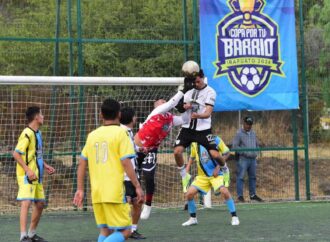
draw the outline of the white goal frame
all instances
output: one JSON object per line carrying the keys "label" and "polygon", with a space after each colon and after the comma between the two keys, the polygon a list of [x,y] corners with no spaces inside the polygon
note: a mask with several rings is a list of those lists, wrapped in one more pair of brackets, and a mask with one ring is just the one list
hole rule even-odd
{"label": "white goal frame", "polygon": [[84,86],[93,85],[100,85],[107,86],[105,85],[126,86],[124,85],[131,86],[174,86],[178,85],[183,84],[184,78],[182,77],[97,77],[57,76],[8,76],[0,75],[0,84],[3,85],[66,85],[64,86],[73,85],[79,85],[77,86],[86,85]]}

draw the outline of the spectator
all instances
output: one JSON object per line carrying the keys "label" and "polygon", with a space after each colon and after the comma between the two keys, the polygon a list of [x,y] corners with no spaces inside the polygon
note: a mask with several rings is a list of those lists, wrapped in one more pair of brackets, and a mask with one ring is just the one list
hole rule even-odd
{"label": "spectator", "polygon": [[[247,171],[249,179],[249,190],[250,200],[254,200],[260,202],[264,201],[260,197],[256,195],[256,168],[257,164],[256,160],[258,153],[257,151],[237,151],[238,156],[237,163],[237,184],[236,182],[238,201],[241,202],[245,202],[243,194],[244,178],[246,171]],[[259,143],[255,133],[252,129],[253,121],[253,117],[248,116],[243,119],[243,128],[239,129],[236,135],[233,140],[232,144],[233,148],[242,148],[244,149],[251,148],[251,149],[259,147]]]}

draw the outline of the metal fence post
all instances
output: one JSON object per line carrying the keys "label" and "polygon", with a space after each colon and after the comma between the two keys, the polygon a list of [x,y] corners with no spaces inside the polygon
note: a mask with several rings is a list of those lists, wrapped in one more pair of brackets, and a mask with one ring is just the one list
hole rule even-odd
{"label": "metal fence post", "polygon": [[293,134],[292,138],[294,150],[293,149],[294,167],[294,175],[295,193],[295,200],[298,201],[300,200],[299,183],[299,173],[298,154],[298,149],[297,151],[298,144],[297,125],[297,112],[296,110],[292,110],[291,115],[292,113],[292,126]]}
{"label": "metal fence post", "polygon": [[[83,76],[84,71],[83,66],[83,52],[82,31],[82,23],[81,4],[81,0],[77,0],[77,25],[78,57],[78,76]],[[85,91],[83,86],[79,86],[79,102],[80,124],[80,145],[84,144],[85,143],[86,133],[85,121],[84,117],[85,113],[84,111],[85,107]],[[86,193],[87,187],[86,177],[85,180],[85,186],[84,188],[85,192],[85,196],[84,200],[83,209],[85,212],[87,209],[87,197]]]}
{"label": "metal fence post", "polygon": [[[70,86],[70,94],[69,92],[70,100],[70,120],[71,138],[71,142],[72,162],[72,166],[71,168],[73,176],[73,194],[74,194],[77,188],[77,179],[76,168],[77,164],[76,153],[76,129],[75,108],[75,88],[74,86]],[[73,54],[72,30],[72,0],[67,0],[67,16],[68,20],[67,23],[68,33],[68,37],[71,41],[69,43],[69,76],[73,76],[74,71]]]}
{"label": "metal fence post", "polygon": [[[188,36],[188,32],[187,15],[187,4],[186,0],[182,0],[182,7],[183,23],[183,40],[186,41]],[[188,59],[188,44],[184,44],[184,61],[187,61]]]}
{"label": "metal fence post", "polygon": [[193,0],[193,33],[194,51],[194,60],[197,62],[199,62],[198,53],[199,42],[198,33],[198,16],[197,12],[198,8],[198,2],[197,0]]}
{"label": "metal fence post", "polygon": [[299,4],[300,26],[300,37],[301,59],[301,73],[302,87],[303,109],[303,117],[304,133],[303,138],[304,136],[304,149],[305,165],[306,187],[306,199],[309,200],[311,199],[310,194],[310,174],[309,151],[309,128],[308,105],[308,87],[306,79],[306,65],[305,61],[304,40],[304,26],[303,5],[303,1],[299,0]]}
{"label": "metal fence post", "polygon": [[[47,161],[52,164],[53,158],[53,152],[55,139],[54,135],[55,131],[55,119],[56,113],[57,91],[57,86],[53,86],[52,89],[51,101],[52,107],[51,105],[50,122],[50,129],[48,139],[49,139],[48,144],[49,142],[49,152],[47,156]],[[53,75],[55,76],[59,75],[59,41],[58,41],[60,34],[60,16],[61,0],[57,0],[56,3],[56,18],[55,37],[56,41],[55,43],[54,54]],[[46,191],[46,207],[48,206],[49,194],[50,196],[51,183],[48,183]]]}

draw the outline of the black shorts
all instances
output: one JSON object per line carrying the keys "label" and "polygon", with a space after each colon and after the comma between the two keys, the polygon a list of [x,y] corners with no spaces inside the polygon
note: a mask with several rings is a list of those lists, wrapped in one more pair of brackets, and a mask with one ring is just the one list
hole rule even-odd
{"label": "black shorts", "polygon": [[175,142],[175,147],[180,146],[182,146],[186,148],[193,142],[197,142],[199,144],[203,146],[208,150],[217,150],[217,146],[215,141],[215,137],[212,133],[211,129],[200,131],[190,129],[186,128],[182,128],[179,133]]}
{"label": "black shorts", "polygon": [[141,170],[144,172],[154,172],[156,168],[157,164],[157,156],[158,150],[156,149],[151,149],[147,154],[143,153],[137,153],[138,157],[137,158],[138,168],[141,174]]}
{"label": "black shorts", "polygon": [[124,181],[125,189],[126,191],[125,196],[128,197],[133,200],[133,199],[137,197],[136,191],[134,186],[131,181]]}

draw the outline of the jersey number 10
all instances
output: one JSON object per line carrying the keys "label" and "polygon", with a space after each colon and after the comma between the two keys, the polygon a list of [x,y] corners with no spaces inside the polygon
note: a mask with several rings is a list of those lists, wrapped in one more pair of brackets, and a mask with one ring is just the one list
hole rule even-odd
{"label": "jersey number 10", "polygon": [[96,163],[98,164],[99,162],[106,163],[106,162],[108,158],[108,143],[106,142],[102,142],[100,146],[99,142],[96,142],[95,144],[96,154],[95,152],[96,156]]}

